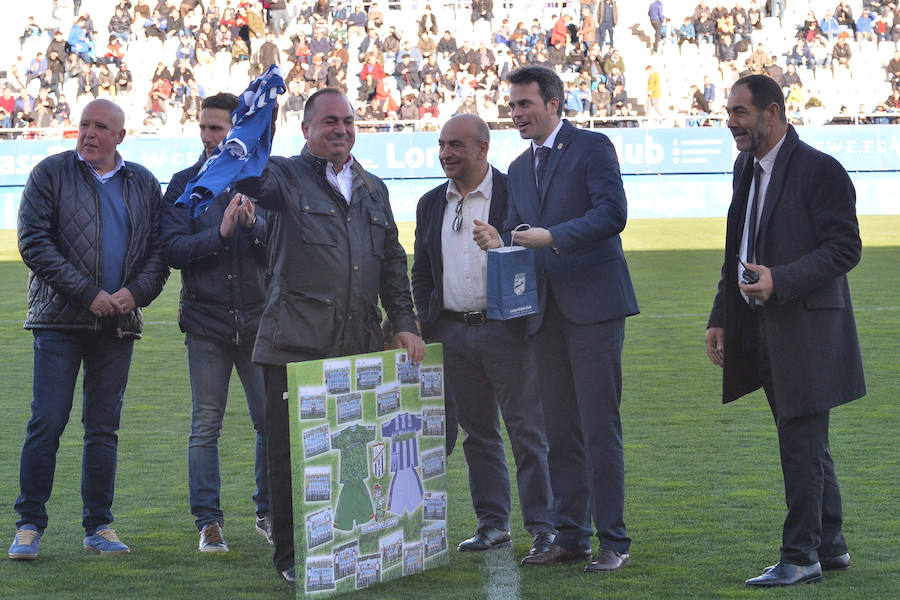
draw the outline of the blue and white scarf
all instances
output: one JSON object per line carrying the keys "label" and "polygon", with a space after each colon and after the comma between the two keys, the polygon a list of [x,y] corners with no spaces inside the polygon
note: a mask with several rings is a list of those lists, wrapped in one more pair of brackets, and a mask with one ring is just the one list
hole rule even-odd
{"label": "blue and white scarf", "polygon": [[237,180],[260,176],[270,156],[272,137],[272,114],[277,96],[285,92],[285,86],[279,67],[272,64],[263,75],[255,79],[241,96],[239,106],[232,112],[232,130],[218,146],[215,153],[209,157],[195,177],[189,181],[176,203],[188,206],[192,219],[204,213],[219,193],[227,189]]}

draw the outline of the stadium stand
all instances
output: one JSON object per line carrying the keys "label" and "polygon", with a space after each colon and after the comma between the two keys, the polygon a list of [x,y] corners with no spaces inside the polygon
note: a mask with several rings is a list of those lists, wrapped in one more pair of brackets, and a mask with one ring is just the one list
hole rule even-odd
{"label": "stadium stand", "polygon": [[307,96],[321,86],[341,87],[356,104],[361,131],[436,130],[449,115],[475,111],[496,127],[509,127],[505,73],[521,64],[542,64],[559,71],[567,86],[566,115],[587,126],[716,126],[724,124],[724,101],[732,84],[742,75],[763,72],[782,83],[790,119],[796,124],[851,123],[900,123],[900,51],[900,12],[897,0],[770,0],[720,3],[703,0],[663,0],[658,32],[649,20],[650,1],[624,0],[533,1],[529,0],[385,0],[370,2],[350,0],[84,0],[76,16],[69,0],[44,0],[45,7],[20,7],[16,59],[0,69],[0,137],[73,136],[82,106],[97,96],[113,97],[126,110],[128,130],[137,135],[194,135],[201,98],[219,91],[239,92],[270,63],[278,63],[289,87],[281,99],[281,121],[298,122]]}

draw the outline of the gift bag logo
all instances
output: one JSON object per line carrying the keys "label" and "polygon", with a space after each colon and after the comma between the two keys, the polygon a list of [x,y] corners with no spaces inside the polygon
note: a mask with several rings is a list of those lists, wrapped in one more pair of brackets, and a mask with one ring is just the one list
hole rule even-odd
{"label": "gift bag logo", "polygon": [[521,295],[525,292],[526,288],[526,275],[523,271],[522,273],[516,273],[514,277],[513,290],[516,295]]}

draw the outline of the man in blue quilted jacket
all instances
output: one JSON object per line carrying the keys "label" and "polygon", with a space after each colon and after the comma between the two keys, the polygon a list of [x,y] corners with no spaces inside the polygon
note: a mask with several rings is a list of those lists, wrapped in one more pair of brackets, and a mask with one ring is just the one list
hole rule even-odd
{"label": "man in blue quilted jacket", "polygon": [[68,421],[78,372],[83,368],[83,409],[84,438],[82,476],[84,548],[100,554],[125,554],[130,551],[111,528],[119,422],[134,340],[141,337],[143,321],[141,312],[161,291],[169,272],[162,259],[160,240],[160,184],[144,166],[124,161],[116,149],[125,137],[123,110],[109,100],[101,99],[90,102],[81,113],[76,149],[45,158],[31,172],[23,192],[18,221],[18,247],[29,272],[26,329],[32,330],[34,341],[33,399],[20,464],[20,493],[14,507],[19,516],[16,535],[8,554],[11,559],[30,560],[37,558],[38,544],[49,521],[45,506],[51,494],[59,440]]}

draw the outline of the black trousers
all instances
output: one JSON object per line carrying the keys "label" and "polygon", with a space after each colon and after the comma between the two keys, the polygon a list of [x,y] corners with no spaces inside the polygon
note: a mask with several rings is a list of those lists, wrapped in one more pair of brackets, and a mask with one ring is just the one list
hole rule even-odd
{"label": "black trousers", "polygon": [[755,313],[759,373],[777,429],[787,508],[781,550],[781,561],[799,565],[811,565],[823,558],[838,556],[847,552],[847,544],[841,531],[843,518],[841,496],[828,440],[830,410],[792,418],[779,418],[776,399],[787,392],[776,389],[772,380],[765,327],[765,313]]}
{"label": "black trousers", "polygon": [[294,544],[289,415],[287,397],[287,374],[285,366],[277,365],[264,365],[266,404],[266,418],[269,495],[270,506],[269,510],[274,548],[273,562],[276,569],[280,572],[294,566]]}

